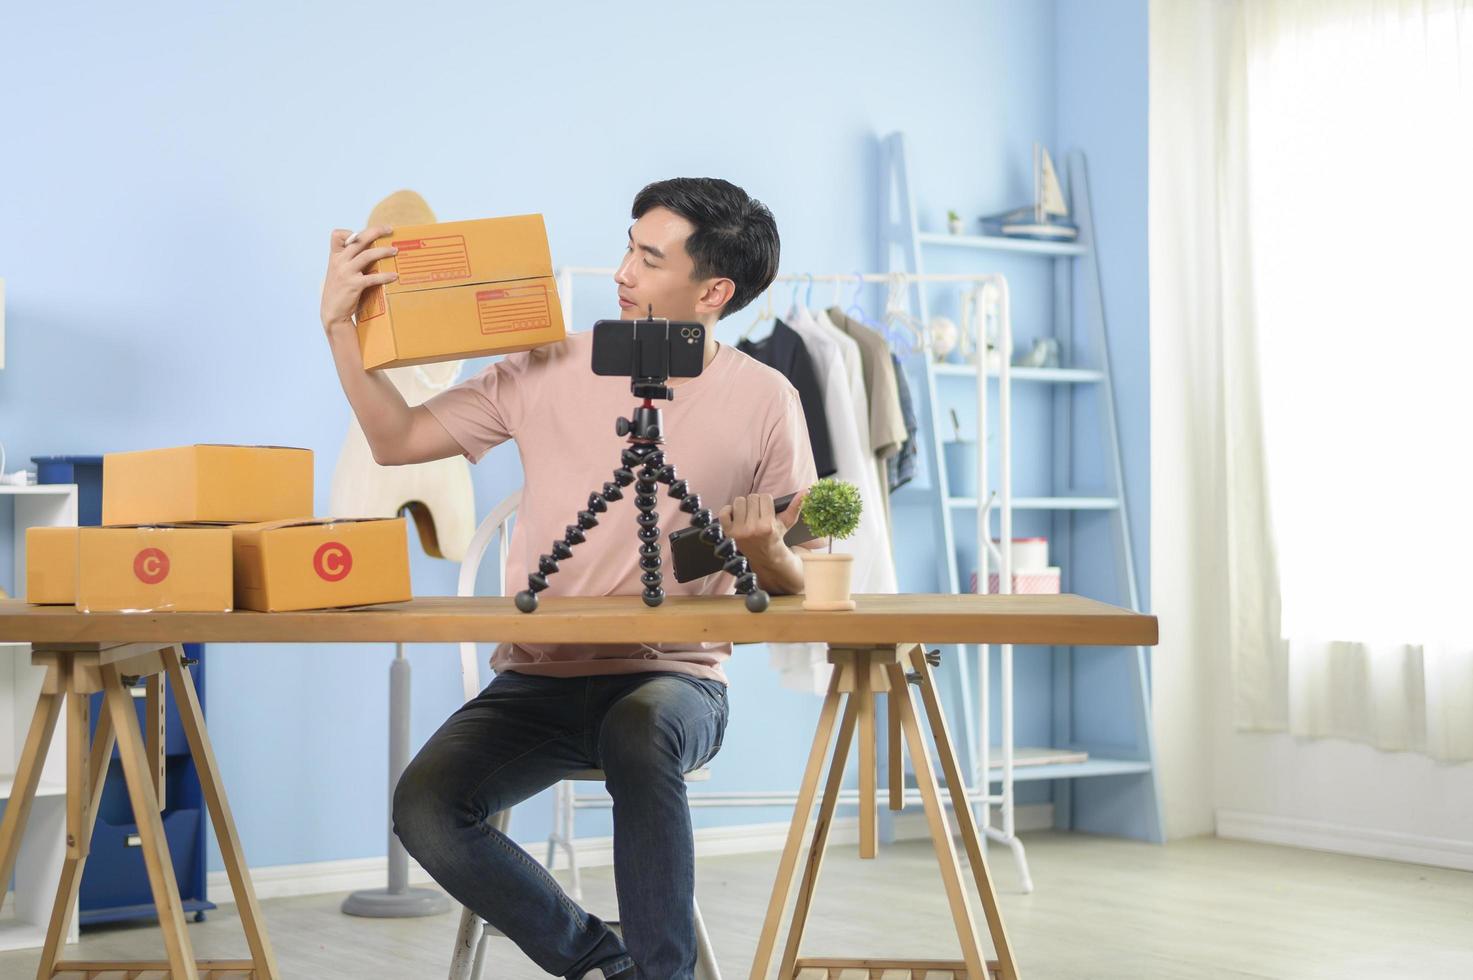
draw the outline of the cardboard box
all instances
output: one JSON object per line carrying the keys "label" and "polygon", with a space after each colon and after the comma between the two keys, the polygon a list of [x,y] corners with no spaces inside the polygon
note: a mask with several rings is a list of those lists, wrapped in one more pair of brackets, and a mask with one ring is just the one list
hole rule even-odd
{"label": "cardboard box", "polygon": [[77,529],[76,607],[84,612],[127,611],[229,612],[233,606],[232,537],[229,528],[149,525],[129,527],[86,527]]}
{"label": "cardboard box", "polygon": [[411,599],[406,519],[382,519],[279,521],[231,527],[234,538],[235,601],[237,608],[271,612],[354,606]]}
{"label": "cardboard box", "polygon": [[26,532],[26,601],[35,604],[74,604],[76,599],[78,527],[29,527]]}
{"label": "cardboard box", "polygon": [[395,228],[391,235],[373,242],[373,247],[396,246],[398,254],[375,262],[370,272],[398,272],[395,282],[364,290],[357,313],[357,328],[365,368],[374,369],[459,359],[525,350],[565,339],[566,334],[542,215],[518,216]]}
{"label": "cardboard box", "polygon": [[197,445],[174,448],[110,454],[103,456],[103,525],[130,525],[193,522],[255,522],[310,517],[313,512],[313,455],[310,450],[284,447]]}

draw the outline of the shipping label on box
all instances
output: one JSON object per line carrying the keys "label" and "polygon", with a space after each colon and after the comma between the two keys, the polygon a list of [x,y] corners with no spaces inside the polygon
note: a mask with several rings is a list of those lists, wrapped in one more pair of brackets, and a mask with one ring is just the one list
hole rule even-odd
{"label": "shipping label on box", "polygon": [[128,525],[194,522],[253,522],[310,517],[313,511],[313,453],[307,449],[265,446],[206,445],[106,454],[103,466],[103,525]]}
{"label": "shipping label on box", "polygon": [[229,612],[233,604],[232,539],[229,528],[150,525],[130,527],[85,527],[77,530],[76,577],[76,607],[83,612],[126,611]]}
{"label": "shipping label on box", "polygon": [[356,320],[365,369],[374,369],[460,359],[526,350],[565,339],[566,333],[541,214],[402,227],[371,246],[398,248],[398,254],[377,261],[367,272],[397,272],[397,281],[365,290],[361,297]]}
{"label": "shipping label on box", "polygon": [[406,520],[376,519],[287,521],[242,525],[231,528],[234,538],[235,595],[237,608],[269,612],[332,608],[401,601],[411,599]]}

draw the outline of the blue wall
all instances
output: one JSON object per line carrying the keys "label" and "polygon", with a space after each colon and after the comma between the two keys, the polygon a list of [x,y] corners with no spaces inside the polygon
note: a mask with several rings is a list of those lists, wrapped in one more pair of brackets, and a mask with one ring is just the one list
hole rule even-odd
{"label": "blue wall", "polygon": [[[543,211],[556,264],[610,265],[620,257],[631,195],[651,178],[715,173],[743,185],[773,208],[783,234],[785,272],[856,270],[875,264],[877,134],[907,131],[922,218],[940,228],[947,207],[971,216],[1027,197],[1029,148],[1035,138],[1111,146],[1123,135],[1060,94],[1088,95],[1099,60],[1079,55],[1095,27],[1119,20],[1144,65],[1145,5],[1015,2],[788,4],[423,4],[411,18],[402,4],[309,5],[271,18],[260,8],[175,3],[138,9],[58,3],[22,6],[7,14],[0,82],[9,93],[6,150],[0,157],[0,273],[7,285],[7,368],[0,372],[0,434],[14,462],[39,453],[97,453],[204,441],[289,444],[315,448],[320,511],[349,416],[316,317],[329,229],[360,225],[375,201],[400,186],[420,190],[443,219]],[[212,731],[248,857],[257,866],[379,855],[385,851],[387,646],[241,646],[212,648],[208,690]],[[779,689],[762,647],[741,647],[733,663],[733,723],[710,789],[795,787],[818,700]],[[1096,171],[1096,199],[1109,179],[1140,186],[1118,204],[1141,235],[1112,267],[1139,316],[1117,315],[1144,366],[1144,83],[1118,89],[1134,149]],[[414,646],[416,745],[458,704],[460,684],[454,648]],[[503,446],[473,470],[482,513],[521,482],[514,447]],[[411,541],[417,594],[453,593],[455,568],[422,556]],[[1128,417],[1132,478],[1144,486],[1144,383]],[[614,311],[610,287],[588,282],[575,295],[580,322]],[[523,841],[544,836],[550,809],[545,796],[519,810],[514,832]],[[698,811],[697,825],[783,819],[782,811]],[[605,815],[581,817],[583,833],[607,833]],[[729,343],[749,319],[739,314],[717,335]],[[9,513],[0,513],[0,551],[8,555]]]}
{"label": "blue wall", "polygon": [[[1059,145],[1086,149],[1112,365],[1129,522],[1141,608],[1150,611],[1149,516],[1151,486],[1149,480],[1148,221],[1148,25],[1146,4],[1058,0],[1056,58],[1059,99]],[[1134,714],[1118,708],[1130,704],[1136,649],[1091,648],[1073,651],[1071,718],[1073,738],[1096,754],[1127,754],[1139,740]],[[1129,776],[1075,780],[1072,784],[1074,827],[1089,832],[1147,835],[1139,820],[1149,809],[1149,776]],[[1102,512],[1077,518],[1071,556],[1071,590],[1105,600],[1127,604],[1115,562],[1116,549],[1111,515]],[[1103,442],[1075,445],[1076,483],[1085,488],[1104,485],[1108,479]],[[1076,431],[1088,431],[1099,423],[1101,388],[1083,390],[1075,405]],[[1089,282],[1082,262],[1076,268],[1074,287],[1078,306],[1089,311]]]}

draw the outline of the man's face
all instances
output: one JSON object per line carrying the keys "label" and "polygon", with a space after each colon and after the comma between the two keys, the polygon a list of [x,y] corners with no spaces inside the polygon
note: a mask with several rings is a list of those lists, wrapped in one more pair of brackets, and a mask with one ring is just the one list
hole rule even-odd
{"label": "man's face", "polygon": [[694,264],[684,245],[694,228],[687,219],[663,207],[656,207],[647,212],[630,227],[625,255],[615,275],[622,319],[630,320],[649,315],[652,306],[654,316],[683,320],[697,320],[714,324],[733,287],[731,280],[722,278],[693,279]]}

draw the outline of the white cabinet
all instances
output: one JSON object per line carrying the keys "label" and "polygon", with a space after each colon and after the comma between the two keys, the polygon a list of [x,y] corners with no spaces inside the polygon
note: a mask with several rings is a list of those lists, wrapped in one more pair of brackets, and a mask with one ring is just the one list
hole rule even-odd
{"label": "white cabinet", "polygon": [[[42,947],[65,855],[65,725],[58,722],[17,857],[13,893],[7,892],[0,916],[0,950]],[[17,765],[29,730],[45,671],[32,665],[29,644],[0,642],[0,799],[8,802]],[[76,526],[78,513],[77,486],[68,484],[20,487],[0,486],[0,496],[14,501],[15,598],[25,598],[25,529],[34,526]],[[68,943],[77,940],[77,917],[74,913]]]}

